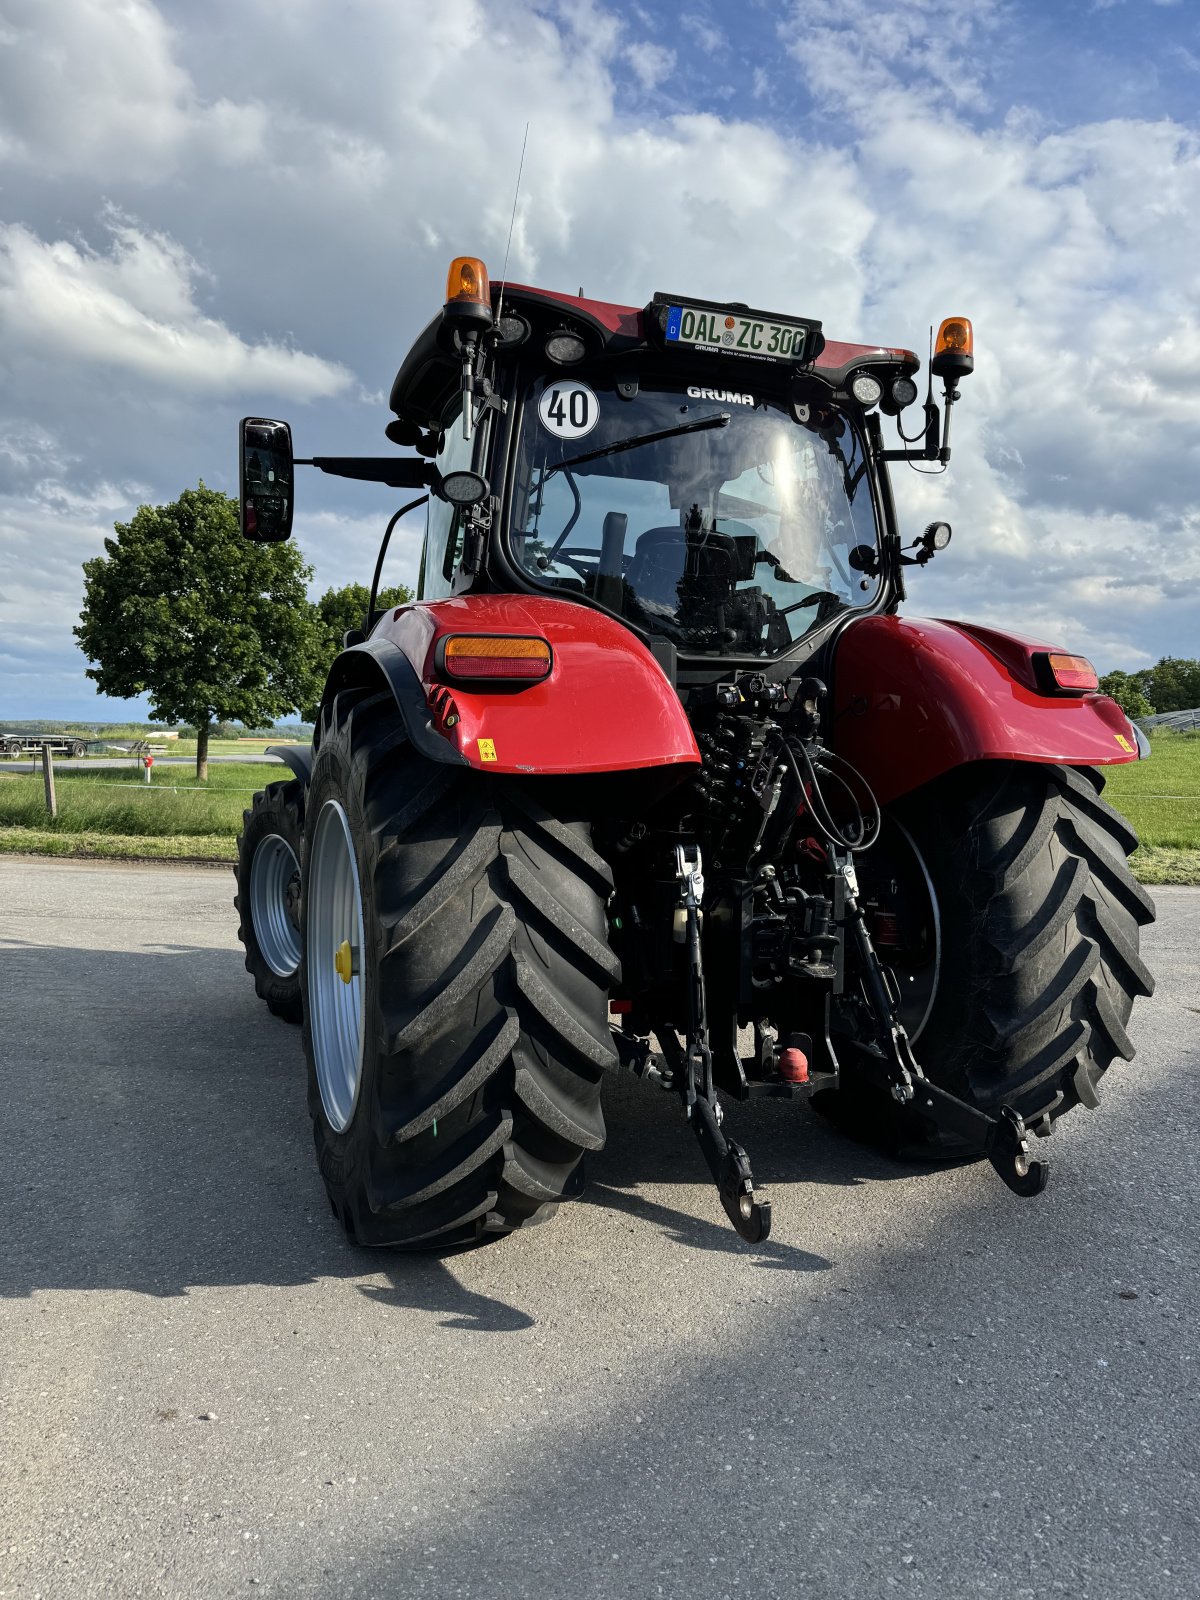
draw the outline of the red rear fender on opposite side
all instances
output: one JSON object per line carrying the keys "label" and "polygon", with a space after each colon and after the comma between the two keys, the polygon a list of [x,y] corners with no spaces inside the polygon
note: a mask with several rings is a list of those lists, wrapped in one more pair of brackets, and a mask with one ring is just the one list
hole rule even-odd
{"label": "red rear fender on opposite side", "polygon": [[[371,635],[395,643],[413,667],[429,705],[433,726],[474,768],[494,773],[550,775],[599,773],[698,763],[700,759],[691,727],[676,692],[648,648],[635,634],[605,614],[566,600],[524,595],[470,595],[432,602],[418,602],[387,614]],[[452,634],[534,636],[547,640],[553,653],[552,671],[543,681],[513,687],[455,682],[438,672],[436,660],[438,641]]]}
{"label": "red rear fender on opposite side", "polygon": [[896,616],[876,616],[851,623],[838,643],[834,671],[834,712],[831,737],[834,748],[864,774],[881,802],[888,802],[961,765],[978,760],[1003,759],[1074,765],[1111,765],[1137,760],[1136,732],[1115,702],[1097,692],[1061,697],[1044,695],[1036,689],[1032,655],[1059,647],[967,623]]}

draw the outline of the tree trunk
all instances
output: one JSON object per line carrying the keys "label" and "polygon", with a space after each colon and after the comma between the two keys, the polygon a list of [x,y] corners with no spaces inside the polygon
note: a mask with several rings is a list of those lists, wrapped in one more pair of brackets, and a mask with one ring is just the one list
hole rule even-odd
{"label": "tree trunk", "polygon": [[197,725],[196,778],[198,782],[206,782],[208,778],[208,768],[209,722],[205,721]]}

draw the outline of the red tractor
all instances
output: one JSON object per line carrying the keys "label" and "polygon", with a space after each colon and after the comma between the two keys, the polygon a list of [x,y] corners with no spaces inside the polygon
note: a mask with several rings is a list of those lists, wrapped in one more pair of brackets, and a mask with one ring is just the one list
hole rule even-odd
{"label": "red tractor", "polygon": [[[419,492],[429,505],[417,601],[368,616],[331,666],[312,748],[284,750],[295,777],[258,797],[241,844],[239,899],[248,964],[274,1010],[302,1019],[317,1156],[335,1214],[360,1244],[444,1248],[539,1222],[580,1189],[580,1157],[604,1143],[604,1075],[626,1069],[679,1096],[735,1229],[751,1243],[767,1237],[771,1210],[725,1120],[738,1099],[813,1097],[851,1129],[926,1156],[986,1157],[1016,1194],[1038,1193],[1048,1170],[1030,1144],[1074,1105],[1096,1106],[1100,1077],[1133,1051],[1126,1029],[1134,997],[1153,989],[1137,946],[1154,907],[1127,869],[1135,835],[1101,798],[1102,768],[1147,753],[1141,738],[1077,654],[988,627],[899,616],[906,578],[950,541],[945,522],[903,543],[888,482],[890,461],[946,465],[951,409],[973,364],[970,322],[942,322],[921,407],[912,351],[826,341],[818,321],[663,293],[636,309],[511,284],[496,293],[480,260],[453,263],[445,305],[416,341],[393,383],[388,440],[416,454],[308,460],[321,471]],[[261,542],[289,536],[294,456],[286,423],[242,422],[243,532]],[[894,419],[901,443],[885,448],[883,418]]]}

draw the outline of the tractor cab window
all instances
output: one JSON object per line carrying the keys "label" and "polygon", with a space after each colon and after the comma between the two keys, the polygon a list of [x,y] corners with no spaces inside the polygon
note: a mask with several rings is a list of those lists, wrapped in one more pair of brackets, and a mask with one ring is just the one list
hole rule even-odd
{"label": "tractor cab window", "polygon": [[751,394],[676,384],[644,385],[628,400],[611,384],[547,376],[536,381],[525,405],[509,534],[513,556],[534,583],[587,596],[637,626],[670,638],[682,649],[774,656],[838,611],[871,603],[876,591],[877,527],[860,436],[848,418],[831,407],[799,422],[790,410]]}
{"label": "tractor cab window", "polygon": [[[463,510],[431,494],[428,504],[427,526],[418,587],[418,599],[429,600],[447,598],[452,592],[454,579],[462,554],[464,525]],[[462,439],[461,409],[457,409],[445,423],[442,447],[436,458],[436,464],[442,475],[471,467],[474,443]]]}

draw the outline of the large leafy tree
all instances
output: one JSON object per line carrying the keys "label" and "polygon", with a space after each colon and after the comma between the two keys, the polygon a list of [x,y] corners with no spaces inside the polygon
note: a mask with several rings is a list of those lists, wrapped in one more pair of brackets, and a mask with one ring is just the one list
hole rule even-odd
{"label": "large leafy tree", "polygon": [[1114,670],[1100,677],[1099,684],[1101,691],[1114,699],[1128,717],[1135,719],[1152,715],[1155,707],[1146,696],[1141,685],[1142,674],[1132,675],[1120,670]]}
{"label": "large leafy tree", "polygon": [[1160,713],[1200,708],[1200,659],[1163,657],[1152,667],[1134,675],[1142,691]]}
{"label": "large leafy tree", "polygon": [[125,697],[148,694],[153,720],[191,723],[197,729],[197,778],[206,780],[210,729],[220,719],[259,727],[298,709],[311,676],[318,627],[305,588],[312,571],[292,544],[253,544],[241,537],[237,501],[200,483],[169,505],[139,507],[129,524],[115,523],[115,538],[105,539],[105,554],[85,563],[85,596],[76,638],[92,665],[86,672],[102,693]]}
{"label": "large leafy tree", "polygon": [[[320,698],[329,667],[342,648],[345,634],[363,627],[370,595],[363,584],[352,583],[341,588],[327,590],[313,605],[316,633],[313,670],[301,709],[306,720],[315,720],[318,714]],[[411,591],[402,585],[380,591],[376,603],[377,613],[409,603],[413,597]]]}

